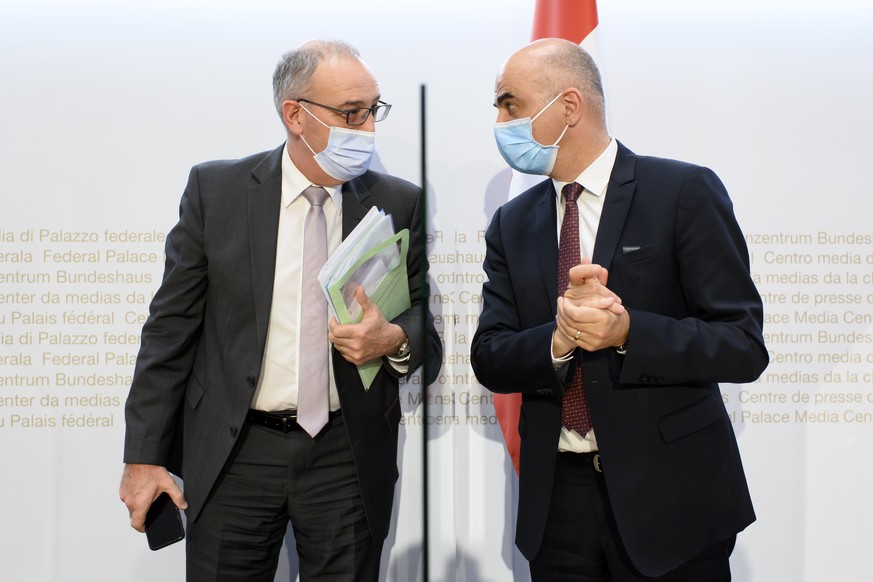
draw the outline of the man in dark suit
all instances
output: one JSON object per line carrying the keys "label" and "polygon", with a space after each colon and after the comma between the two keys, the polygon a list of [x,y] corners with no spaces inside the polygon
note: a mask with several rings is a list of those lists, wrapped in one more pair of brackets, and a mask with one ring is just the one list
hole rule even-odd
{"label": "man in dark suit", "polygon": [[546,38],[511,54],[497,78],[495,135],[502,155],[517,170],[551,177],[499,208],[487,231],[482,316],[472,344],[472,364],[479,381],[495,393],[522,392],[519,502],[516,543],[530,563],[532,580],[656,580],[696,582],[730,580],[729,557],[737,534],[755,519],[735,438],[717,382],[752,382],[769,363],[762,335],[762,303],[750,276],[747,250],[724,187],[711,170],[681,162],[636,155],[607,134],[601,80],[591,57],[572,42]]}
{"label": "man in dark suit", "polygon": [[[240,160],[212,162],[195,166],[181,200],[179,221],[167,238],[165,278],[152,303],[126,408],[125,467],[119,494],[131,513],[131,525],[142,532],[147,509],[161,492],[168,492],[177,506],[188,509],[187,568],[189,580],[272,580],[289,519],[294,529],[302,580],[377,580],[382,545],[389,528],[397,468],[397,433],[401,412],[397,378],[411,375],[426,359],[438,364],[443,350],[427,307],[421,212],[423,207],[419,188],[405,181],[367,170],[373,151],[374,123],[384,118],[391,106],[382,102],[376,80],[355,49],[341,42],[311,41],[282,57],[274,75],[274,102],[288,134],[285,146]],[[364,318],[357,324],[328,323],[326,304],[320,290],[307,292],[308,218],[322,214],[321,252],[333,251],[374,205],[393,217],[395,228],[411,230],[407,264],[411,307],[389,323],[360,286],[355,294]],[[356,365],[379,359],[382,365],[371,386],[365,390]],[[304,394],[321,402],[319,415],[303,417]],[[316,332],[305,330],[307,317],[323,318]],[[169,471],[184,478],[184,496]],[[431,382],[439,367],[433,365],[424,381]]]}

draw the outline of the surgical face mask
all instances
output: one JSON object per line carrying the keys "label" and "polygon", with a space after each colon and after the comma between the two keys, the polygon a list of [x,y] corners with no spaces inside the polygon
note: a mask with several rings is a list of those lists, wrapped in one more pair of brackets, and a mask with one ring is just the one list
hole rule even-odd
{"label": "surgical face mask", "polygon": [[549,175],[553,169],[557,156],[559,143],[568,129],[568,124],[553,145],[545,146],[537,142],[532,136],[532,123],[561,96],[563,92],[546,105],[532,118],[528,117],[494,124],[494,133],[498,149],[504,159],[511,167],[520,172],[530,174]]}
{"label": "surgical face mask", "polygon": [[301,134],[302,140],[312,153],[316,162],[326,174],[339,181],[346,182],[361,175],[366,172],[370,165],[375,147],[375,132],[370,132],[339,127],[329,126],[315,116],[301,105],[308,114],[330,130],[328,142],[323,151],[316,153]]}

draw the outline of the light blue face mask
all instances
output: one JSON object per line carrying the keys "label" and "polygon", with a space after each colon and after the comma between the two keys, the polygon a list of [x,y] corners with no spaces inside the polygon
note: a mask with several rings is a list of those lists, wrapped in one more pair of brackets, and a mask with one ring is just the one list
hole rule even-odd
{"label": "light blue face mask", "polygon": [[537,142],[532,136],[532,123],[561,96],[563,92],[546,105],[532,118],[528,117],[494,124],[494,133],[498,149],[503,158],[511,167],[520,172],[530,174],[549,175],[553,169],[557,156],[559,143],[568,129],[568,124],[553,145],[545,146]]}
{"label": "light blue face mask", "polygon": [[346,182],[361,175],[366,172],[370,165],[375,148],[375,132],[370,132],[339,127],[329,126],[315,116],[301,105],[304,110],[317,121],[330,129],[328,143],[323,151],[316,153],[301,134],[302,140],[312,153],[316,162],[326,174],[339,181]]}

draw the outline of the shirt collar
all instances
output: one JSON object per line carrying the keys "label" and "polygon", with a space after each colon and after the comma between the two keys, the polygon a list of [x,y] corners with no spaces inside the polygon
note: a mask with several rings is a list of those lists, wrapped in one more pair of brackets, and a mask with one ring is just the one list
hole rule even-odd
{"label": "shirt collar", "polygon": [[[617,143],[615,139],[610,138],[610,141],[602,153],[579,175],[575,181],[581,185],[589,192],[595,196],[600,197],[605,193],[614,165],[617,153]],[[553,179],[553,183],[558,197],[560,199],[562,188],[569,182],[563,182]]]}
{"label": "shirt collar", "polygon": [[[294,164],[287,149],[287,144],[282,157],[282,206],[287,207],[297,198],[300,196],[305,189],[313,185],[317,185],[310,182]],[[341,186],[321,186],[327,191],[335,206],[338,214],[341,214]]]}

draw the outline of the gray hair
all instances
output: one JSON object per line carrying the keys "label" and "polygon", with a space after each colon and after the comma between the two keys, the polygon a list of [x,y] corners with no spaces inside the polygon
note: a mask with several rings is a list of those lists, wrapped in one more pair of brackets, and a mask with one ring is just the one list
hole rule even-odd
{"label": "gray hair", "polygon": [[281,119],[282,115],[282,103],[287,100],[295,100],[303,96],[308,89],[310,80],[318,64],[324,60],[350,58],[360,59],[359,51],[345,42],[334,40],[318,40],[305,43],[296,49],[285,53],[278,62],[273,77],[273,84],[274,104]]}
{"label": "gray hair", "polygon": [[591,55],[575,43],[568,42],[559,46],[544,59],[543,68],[542,97],[545,103],[554,98],[556,94],[570,87],[578,88],[583,96],[600,116],[605,119],[605,102],[602,82],[599,70]]}

